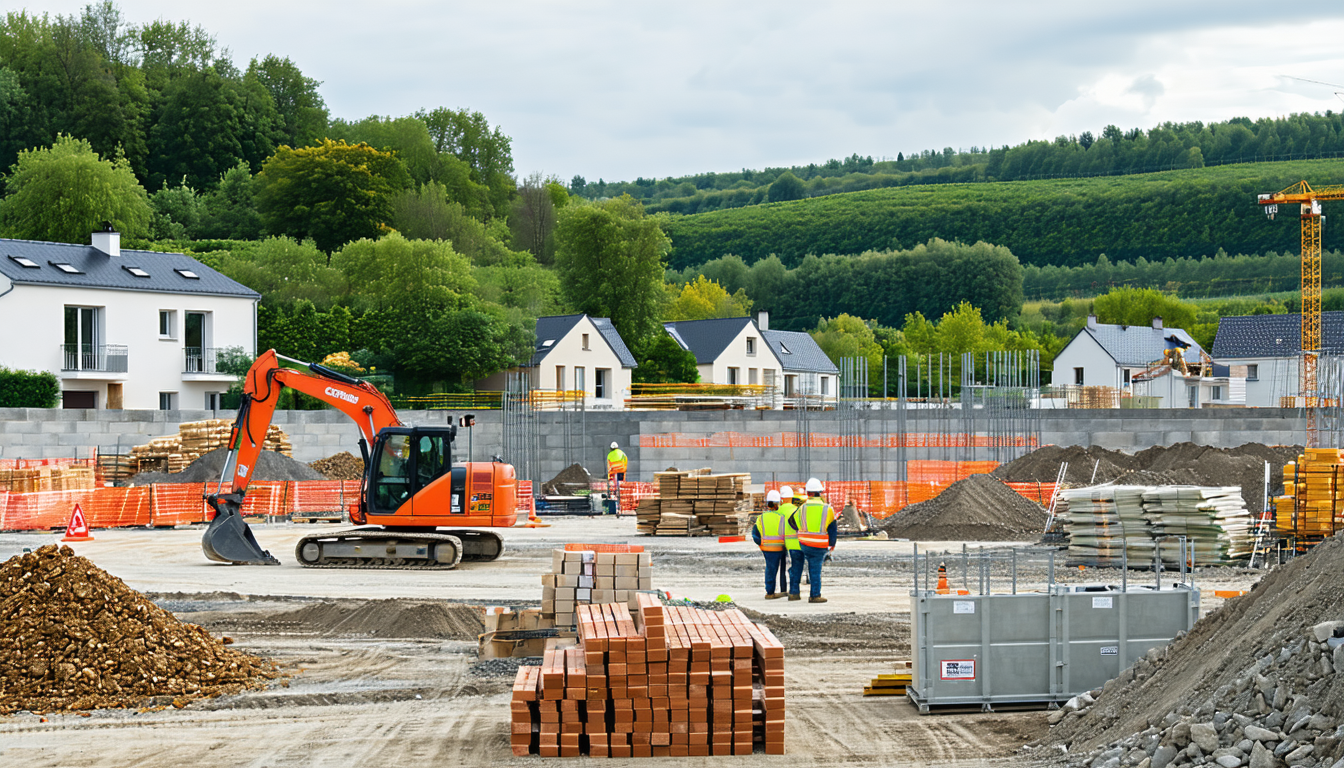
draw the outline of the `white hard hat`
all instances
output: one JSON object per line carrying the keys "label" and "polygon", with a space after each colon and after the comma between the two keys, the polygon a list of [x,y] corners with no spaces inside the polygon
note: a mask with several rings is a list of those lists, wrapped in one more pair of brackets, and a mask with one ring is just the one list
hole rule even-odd
{"label": "white hard hat", "polygon": [[781,494],[777,491],[772,490],[767,493],[765,501],[768,503],[779,503],[781,500]]}
{"label": "white hard hat", "polygon": [[617,449],[618,447],[618,443],[613,441],[610,446],[611,449]]}
{"label": "white hard hat", "polygon": [[806,492],[811,493],[816,492],[818,493],[823,491],[823,486],[820,480],[814,477],[808,480],[805,487]]}
{"label": "white hard hat", "polygon": [[781,498],[790,499],[794,496],[793,490],[788,486],[784,486],[779,489],[779,494]]}

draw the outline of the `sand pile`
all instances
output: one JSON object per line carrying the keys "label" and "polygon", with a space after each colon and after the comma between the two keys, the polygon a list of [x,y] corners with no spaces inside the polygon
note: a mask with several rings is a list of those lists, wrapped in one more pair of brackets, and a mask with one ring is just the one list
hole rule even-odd
{"label": "sand pile", "polygon": [[17,711],[81,710],[134,706],[153,696],[170,696],[181,700],[257,687],[278,675],[273,663],[235,650],[197,625],[184,623],[66,547],[47,545],[32,553],[15,556],[0,566],[0,713]]}
{"label": "sand pile", "polygon": [[890,537],[924,541],[1025,541],[1039,539],[1045,528],[1047,515],[1041,506],[1026,499],[990,475],[973,475],[951,485],[935,498],[909,506],[881,523],[878,528],[887,532]]}
{"label": "sand pile", "polygon": [[347,451],[309,463],[309,466],[329,480],[359,480],[363,478],[365,466],[363,460]]}
{"label": "sand pile", "polygon": [[591,489],[591,484],[594,479],[582,465],[575,463],[566,468],[542,486],[543,495],[566,496],[578,495],[579,490],[586,493]]}
{"label": "sand pile", "polygon": [[[183,471],[176,473],[142,472],[128,482],[133,485],[143,485],[155,483],[217,482],[229,451],[221,447],[206,454],[195,461]],[[280,481],[323,480],[327,479],[318,471],[305,464],[273,451],[261,451],[252,475],[252,481]]]}
{"label": "sand pile", "polygon": [[1154,650],[1092,696],[1082,697],[1050,717],[1056,722],[1045,742],[1068,746],[1067,764],[1097,768],[1146,765],[1155,768],[1193,765],[1248,766],[1334,766],[1344,755],[1344,639],[1344,602],[1344,538],[1336,536],[1286,565],[1275,568],[1247,595],[1227,601],[1221,608],[1200,620],[1190,633],[1163,650]]}
{"label": "sand pile", "polygon": [[295,630],[328,635],[353,635],[383,638],[419,638],[475,641],[484,630],[481,608],[465,605],[423,600],[388,599],[384,600],[324,602],[275,615],[274,622],[292,626]]}

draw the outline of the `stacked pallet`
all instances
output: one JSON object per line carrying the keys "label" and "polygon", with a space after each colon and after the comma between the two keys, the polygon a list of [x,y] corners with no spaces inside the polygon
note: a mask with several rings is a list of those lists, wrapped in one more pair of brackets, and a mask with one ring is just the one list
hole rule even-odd
{"label": "stacked pallet", "polygon": [[541,667],[519,667],[513,690],[511,744],[514,755],[617,757],[657,757],[750,754],[759,743],[767,754],[784,754],[783,646],[767,628],[757,626],[736,609],[724,612],[664,606],[653,595],[641,594],[633,617],[625,604],[589,605],[580,609],[577,646],[558,639],[549,642]]}
{"label": "stacked pallet", "polygon": [[[178,433],[151,439],[149,444],[131,449],[131,455],[136,461],[136,471],[166,471],[170,473],[181,472],[206,453],[227,446],[234,421],[229,420],[213,419],[199,422],[191,422],[180,424]],[[268,428],[263,445],[264,450],[279,452],[287,456],[292,456],[292,445],[287,435],[278,427],[272,424]]]}
{"label": "stacked pallet", "polygon": [[1064,522],[1069,539],[1068,562],[1096,566],[1118,566],[1124,558],[1144,562],[1152,558],[1153,538],[1143,504],[1143,495],[1148,486],[1095,486],[1061,491],[1056,513]]}
{"label": "stacked pallet", "polygon": [[1249,557],[1254,543],[1252,522],[1239,486],[1221,487],[1165,486],[1147,489],[1143,495],[1143,505],[1164,563],[1179,564],[1181,555],[1178,537],[1185,537],[1187,548],[1193,551],[1194,562],[1205,565],[1229,565]]}
{"label": "stacked pallet", "polygon": [[910,661],[904,661],[895,663],[894,672],[889,674],[880,674],[873,678],[870,684],[864,687],[863,696],[904,696],[912,681],[912,670]]}
{"label": "stacked pallet", "polygon": [[76,466],[67,467],[41,467],[26,469],[16,469],[0,470],[0,490],[6,490],[17,493],[78,490],[92,490],[96,487],[95,472],[92,467]]}
{"label": "stacked pallet", "polygon": [[636,509],[637,529],[640,533],[673,536],[726,535],[740,535],[749,522],[754,500],[748,489],[750,475],[745,473],[711,474],[708,469],[694,472],[662,472],[654,474],[660,495],[641,500]]}
{"label": "stacked pallet", "polygon": [[578,608],[593,603],[621,603],[634,608],[639,590],[651,590],[651,554],[642,551],[642,547],[621,547],[633,551],[568,551],[560,548],[553,551],[552,573],[542,575],[543,590],[541,614],[543,620],[551,622],[553,627],[574,628]]}
{"label": "stacked pallet", "polygon": [[1280,534],[1310,537],[1329,536],[1344,526],[1344,494],[1340,490],[1340,475],[1344,473],[1344,460],[1339,449],[1309,448],[1295,461],[1284,466],[1284,494],[1275,498],[1275,528]]}
{"label": "stacked pallet", "polygon": [[126,480],[138,473],[138,461],[132,456],[128,454],[100,454],[97,458],[98,468],[105,480],[114,482]]}

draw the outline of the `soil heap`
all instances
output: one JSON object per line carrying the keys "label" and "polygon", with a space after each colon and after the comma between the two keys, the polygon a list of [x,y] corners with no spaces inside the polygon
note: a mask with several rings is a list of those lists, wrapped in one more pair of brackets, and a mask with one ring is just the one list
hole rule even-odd
{"label": "soil heap", "polygon": [[473,606],[425,600],[388,599],[384,600],[323,602],[278,614],[273,618],[273,623],[294,625],[296,629],[327,635],[355,635],[382,638],[418,638],[475,641],[485,629],[481,609]]}
{"label": "soil heap", "polygon": [[182,700],[258,687],[279,674],[271,662],[234,650],[199,626],[184,623],[66,547],[47,545],[34,552],[13,557],[0,566],[0,714],[16,711],[82,710],[134,706],[153,696],[169,696]]}
{"label": "soil heap", "polygon": [[581,464],[575,463],[566,468],[542,486],[543,495],[554,496],[569,496],[580,495],[578,491],[589,492],[594,479]]}
{"label": "soil heap", "polygon": [[[1264,484],[1264,462],[1271,464],[1270,496],[1282,489],[1283,464],[1293,461],[1301,450],[1300,446],[1269,446],[1250,442],[1237,448],[1223,449],[1183,442],[1170,446],[1156,446],[1131,455],[1100,448],[1045,446],[998,468],[991,474],[1006,481],[1054,482],[1061,462],[1069,462],[1065,483],[1073,487],[1114,482],[1127,485],[1152,485],[1175,484],[1207,486],[1240,486],[1248,509],[1254,518],[1263,510]],[[1092,478],[1095,465],[1095,483]]]}
{"label": "soil heap", "polygon": [[935,498],[909,506],[879,525],[890,537],[924,541],[1025,541],[1038,539],[1045,529],[1047,515],[1041,506],[1023,497],[994,477],[987,475],[972,475],[949,486]]}
{"label": "soil heap", "polygon": [[[138,474],[128,482],[133,485],[144,485],[154,483],[172,483],[217,482],[229,452],[227,448],[218,448],[202,456],[181,472],[175,473],[145,472]],[[261,451],[252,473],[252,481],[298,481],[327,479],[320,472],[305,464],[273,451]]]}
{"label": "soil heap", "polygon": [[363,478],[365,466],[363,460],[347,451],[309,463],[310,467],[330,480],[349,481],[357,481]]}
{"label": "soil heap", "polygon": [[1344,538],[1335,536],[1288,564],[1274,569],[1246,595],[1230,600],[1165,649],[1155,649],[1099,691],[1079,697],[1050,717],[1056,724],[1044,742],[1067,746],[1067,765],[1117,768],[1142,765],[1159,768],[1193,765],[1250,766],[1254,768],[1334,766],[1344,752],[1344,636],[1344,597]]}

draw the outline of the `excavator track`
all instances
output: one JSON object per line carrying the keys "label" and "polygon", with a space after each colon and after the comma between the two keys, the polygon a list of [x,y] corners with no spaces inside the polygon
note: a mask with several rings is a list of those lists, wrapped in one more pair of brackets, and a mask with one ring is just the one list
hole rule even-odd
{"label": "excavator track", "polygon": [[467,530],[453,530],[449,532],[408,532],[369,527],[305,536],[296,543],[295,556],[301,566],[317,568],[436,570],[452,570],[462,562],[486,562],[496,560],[503,552],[503,540],[499,535],[489,531]]}

